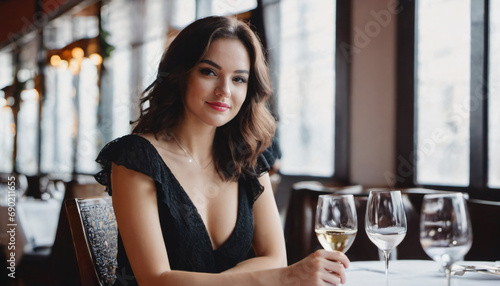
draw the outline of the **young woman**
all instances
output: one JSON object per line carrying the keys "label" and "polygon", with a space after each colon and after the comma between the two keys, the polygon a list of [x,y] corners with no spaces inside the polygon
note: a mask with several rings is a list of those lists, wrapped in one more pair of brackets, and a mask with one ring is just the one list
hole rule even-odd
{"label": "young woman", "polygon": [[142,100],[143,109],[132,134],[116,139],[104,147],[97,160],[104,168],[96,177],[111,192],[119,230],[117,279],[115,285],[290,285],[337,285],[345,280],[344,268],[350,262],[343,253],[319,250],[296,264],[287,267],[283,234],[267,171],[269,167],[262,153],[271,143],[276,123],[265,105],[271,94],[270,81],[260,42],[246,23],[230,17],[209,17],[194,22],[183,30],[170,45],[160,63],[157,78]]}

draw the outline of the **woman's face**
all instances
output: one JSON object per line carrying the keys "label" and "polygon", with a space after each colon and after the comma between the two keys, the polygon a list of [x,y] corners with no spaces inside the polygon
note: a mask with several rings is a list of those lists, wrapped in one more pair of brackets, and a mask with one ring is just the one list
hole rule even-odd
{"label": "woman's face", "polygon": [[185,98],[186,120],[194,119],[215,127],[221,126],[227,123],[235,117],[239,111],[245,99],[247,91],[250,68],[250,59],[247,50],[240,40],[234,39],[227,39],[221,38],[212,42],[206,54],[194,67],[190,72],[188,76],[186,93]]}

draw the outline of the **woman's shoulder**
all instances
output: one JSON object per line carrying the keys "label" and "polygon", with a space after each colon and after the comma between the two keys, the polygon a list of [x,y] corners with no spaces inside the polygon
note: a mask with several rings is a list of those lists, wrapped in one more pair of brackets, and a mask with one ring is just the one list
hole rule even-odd
{"label": "woman's shoulder", "polygon": [[156,150],[150,140],[146,136],[135,134],[129,134],[117,138],[111,141],[104,146],[101,151],[97,159],[98,163],[102,159],[109,159],[111,160],[116,157],[125,156],[139,156],[139,158],[147,154],[155,156],[156,154]]}
{"label": "woman's shoulder", "polygon": [[106,149],[110,148],[115,149],[124,146],[130,145],[139,146],[143,146],[149,144],[147,143],[151,144],[149,140],[148,139],[147,140],[145,135],[135,134],[129,134],[117,138],[107,143],[103,148],[103,150]]}
{"label": "woman's shoulder", "polygon": [[134,171],[146,174],[151,177],[156,181],[161,181],[161,174],[163,173],[162,162],[156,150],[150,141],[143,136],[135,134],[130,134],[114,139],[103,147],[96,160],[102,167],[102,171],[95,175],[98,182],[107,186],[110,182],[111,168],[112,163],[123,166]]}

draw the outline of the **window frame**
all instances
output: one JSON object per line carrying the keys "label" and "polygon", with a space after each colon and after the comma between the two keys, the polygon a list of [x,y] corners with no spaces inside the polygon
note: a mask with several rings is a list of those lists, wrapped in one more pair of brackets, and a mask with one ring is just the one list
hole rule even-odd
{"label": "window frame", "polygon": [[488,187],[488,82],[489,48],[489,0],[471,0],[471,46],[470,103],[474,108],[470,108],[470,143],[469,170],[470,178],[468,187],[462,187],[442,185],[416,184],[416,151],[417,127],[415,105],[418,87],[415,83],[416,79],[416,31],[416,21],[419,17],[416,13],[416,1],[408,0],[401,0],[402,11],[398,15],[397,40],[397,84],[396,89],[397,93],[396,136],[396,187],[422,187],[443,190],[466,192],[473,198],[500,201],[500,189]]}

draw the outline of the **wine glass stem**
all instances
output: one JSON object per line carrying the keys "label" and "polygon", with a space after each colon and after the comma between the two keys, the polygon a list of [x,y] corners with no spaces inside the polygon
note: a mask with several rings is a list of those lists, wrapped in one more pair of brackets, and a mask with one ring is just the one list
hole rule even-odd
{"label": "wine glass stem", "polygon": [[448,286],[452,285],[450,284],[451,274],[451,265],[447,266],[445,268],[446,279],[447,281],[447,286]]}
{"label": "wine glass stem", "polygon": [[389,269],[389,259],[391,251],[389,250],[383,250],[385,261],[385,269],[386,281],[386,285],[389,286],[388,267]]}

